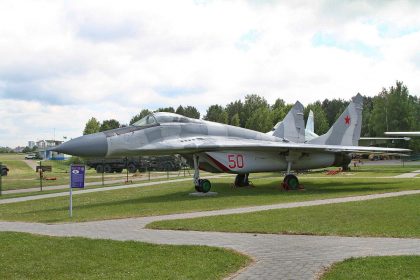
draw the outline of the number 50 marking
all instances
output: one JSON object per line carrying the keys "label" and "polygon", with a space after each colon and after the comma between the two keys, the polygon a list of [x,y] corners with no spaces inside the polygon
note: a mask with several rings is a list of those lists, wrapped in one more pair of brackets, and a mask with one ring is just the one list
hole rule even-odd
{"label": "number 50 marking", "polygon": [[243,155],[239,154],[229,154],[227,155],[229,164],[228,167],[232,169],[237,168],[243,168],[244,166],[244,162]]}

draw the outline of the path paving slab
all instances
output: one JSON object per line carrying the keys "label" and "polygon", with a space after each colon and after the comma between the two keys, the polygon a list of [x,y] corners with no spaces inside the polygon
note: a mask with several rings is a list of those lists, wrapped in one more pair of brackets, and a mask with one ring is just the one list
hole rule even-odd
{"label": "path paving slab", "polygon": [[183,231],[144,229],[147,224],[154,221],[242,213],[264,210],[307,206],[356,201],[396,196],[419,194],[420,190],[391,193],[301,202],[211,211],[138,218],[121,219],[78,223],[58,224],[27,223],[21,222],[0,222],[0,231],[9,231],[26,232],[54,236],[78,236],[82,237],[121,240],[132,240],[160,244],[187,245],[206,245],[233,249],[251,256],[255,261],[252,265],[235,275],[233,279],[315,279],[319,272],[333,263],[350,257],[400,255],[420,255],[420,239],[416,238],[405,239],[401,238],[371,238],[324,236],[259,234]]}

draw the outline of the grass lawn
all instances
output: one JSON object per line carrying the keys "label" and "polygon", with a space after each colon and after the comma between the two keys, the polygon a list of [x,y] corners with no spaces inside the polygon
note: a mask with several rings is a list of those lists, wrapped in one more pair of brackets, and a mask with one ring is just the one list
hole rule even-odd
{"label": "grass lawn", "polygon": [[203,246],[185,246],[157,245],[131,241],[124,241],[100,240],[81,238],[48,237],[23,233],[0,232],[0,257],[1,261],[0,278],[5,279],[221,279],[235,272],[249,263],[250,259],[244,255],[228,250]]}
{"label": "grass lawn", "polygon": [[[3,162],[10,170],[8,176],[2,177],[2,190],[9,190],[31,188],[38,188],[40,184],[39,179],[39,175],[23,161],[25,155],[19,154],[0,154],[0,162]],[[45,172],[43,176],[50,178],[55,178],[55,180],[43,180],[43,184],[44,190],[49,188],[47,186],[68,185],[69,183],[69,164],[65,161],[56,161],[52,160],[50,161],[43,161],[41,165],[48,165],[52,166],[52,172]],[[95,170],[91,169],[88,169],[86,175],[86,182],[102,182],[101,174],[97,174]],[[126,173],[114,173],[110,174],[104,173],[104,181],[119,180],[126,180]],[[129,180],[134,180],[140,178],[148,178],[148,173],[137,173],[135,174],[129,174]],[[166,172],[151,172],[151,179],[157,176],[163,177],[167,176]],[[168,174],[172,176],[177,175],[183,176],[183,172],[174,171]],[[31,160],[38,165],[39,161],[35,160]],[[186,176],[192,176],[187,171]]]}
{"label": "grass lawn", "polygon": [[359,179],[355,178],[343,180],[339,178],[319,179],[302,178],[301,182],[305,185],[306,191],[282,191],[279,186],[282,179],[278,177],[262,178],[256,178],[252,180],[256,188],[231,188],[233,177],[212,179],[213,187],[212,189],[220,194],[212,197],[192,197],[188,194],[194,190],[191,182],[175,182],[146,187],[102,192],[73,196],[74,216],[72,220],[68,217],[68,197],[63,197],[0,205],[0,220],[18,221],[53,222],[83,221],[156,215],[231,208],[247,206],[328,198],[389,192],[413,189],[420,189],[420,185],[418,179]]}
{"label": "grass lawn", "polygon": [[409,195],[399,197],[378,199],[367,201],[354,202],[326,205],[273,210],[250,213],[177,220],[155,222],[148,225],[149,228],[162,229],[174,229],[208,231],[239,232],[266,233],[301,234],[356,236],[412,237],[420,237],[420,195]]}
{"label": "grass lawn", "polygon": [[333,265],[321,278],[323,280],[337,280],[358,279],[381,280],[420,279],[420,256],[390,256],[378,257],[374,257],[352,258]]}

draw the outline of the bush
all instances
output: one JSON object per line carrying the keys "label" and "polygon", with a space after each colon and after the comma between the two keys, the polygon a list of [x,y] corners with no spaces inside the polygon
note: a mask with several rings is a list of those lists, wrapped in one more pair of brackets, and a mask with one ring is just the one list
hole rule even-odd
{"label": "bush", "polygon": [[84,159],[80,158],[81,157],[72,156],[72,157],[67,160],[66,159],[66,164],[70,165],[73,164],[85,164],[85,163]]}

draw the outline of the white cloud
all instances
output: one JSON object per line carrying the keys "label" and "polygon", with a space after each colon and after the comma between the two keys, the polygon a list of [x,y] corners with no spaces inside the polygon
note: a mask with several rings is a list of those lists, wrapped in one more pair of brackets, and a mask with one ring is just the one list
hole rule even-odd
{"label": "white cloud", "polygon": [[124,1],[34,1],[10,0],[0,2],[0,110],[1,126],[0,145],[24,145],[28,140],[51,138],[55,127],[57,137],[65,136],[74,137],[80,134],[86,121],[93,115],[101,120],[115,118],[126,124],[140,109],[184,105],[195,105],[204,113],[206,107],[215,103],[224,105],[249,93],[263,94],[271,103],[279,97],[293,103],[298,99],[305,104],[324,98],[349,98],[358,92],[371,96],[400,79],[405,82],[412,94],[419,95],[420,53],[420,5],[409,1],[380,2],[352,1],[291,2],[263,1]]}

